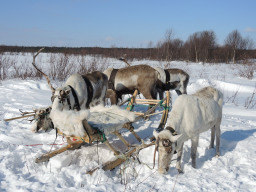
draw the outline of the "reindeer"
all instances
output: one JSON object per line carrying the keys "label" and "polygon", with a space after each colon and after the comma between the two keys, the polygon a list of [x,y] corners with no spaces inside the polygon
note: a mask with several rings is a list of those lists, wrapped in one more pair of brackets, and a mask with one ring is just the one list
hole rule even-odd
{"label": "reindeer", "polygon": [[108,79],[106,75],[98,71],[94,71],[94,72],[86,74],[87,75],[74,74],[70,76],[62,87],[56,89],[54,94],[52,98],[52,103],[53,101],[52,108],[54,110],[56,109],[61,110],[75,110],[79,111],[81,109],[87,109],[91,107],[89,106],[94,106],[100,104],[105,104],[105,95],[106,95]]}
{"label": "reindeer", "polygon": [[[103,104],[104,106],[108,81],[108,77],[104,74],[98,71],[94,71],[94,72],[83,75],[79,74],[74,74],[70,76],[62,87],[55,89],[52,85],[48,76],[39,69],[37,67],[35,64],[35,57],[44,49],[40,49],[33,57],[33,61],[32,64],[38,71],[44,75],[47,80],[49,86],[50,86],[52,93],[52,99],[51,97],[52,103],[51,110],[74,110],[78,111],[82,109],[87,109],[94,105]],[[42,124],[39,120],[37,124]],[[50,117],[48,121],[51,121]]]}
{"label": "reindeer", "polygon": [[49,116],[52,108],[50,107],[43,107],[45,108],[41,108],[34,110],[35,114],[34,115],[34,122],[32,127],[32,131],[35,132],[39,132],[41,130],[46,132],[52,129],[54,129],[54,126],[52,121],[50,117]]}
{"label": "reindeer", "polygon": [[147,99],[156,99],[157,95],[157,89],[156,85],[159,78],[159,73],[153,68],[147,65],[134,65],[136,66],[131,66],[119,69],[110,68],[106,69],[103,73],[107,75],[109,79],[108,84],[108,88],[107,95],[106,97],[110,98],[112,104],[117,104],[118,99],[121,99],[123,94],[132,94],[136,89]]}
{"label": "reindeer", "polygon": [[184,71],[180,69],[174,69],[176,68],[170,69],[163,69],[159,67],[154,67],[154,69],[158,71],[160,75],[160,77],[158,83],[157,88],[159,95],[160,99],[163,99],[163,95],[164,91],[169,90],[175,90],[177,94],[177,95],[186,94],[187,94],[187,87],[189,80],[189,75]]}
{"label": "reindeer", "polygon": [[[164,91],[171,90],[175,90],[178,95],[185,94],[187,94],[187,87],[189,80],[189,75],[184,71],[180,69],[172,68],[174,69],[163,69],[159,67],[152,67],[158,72],[157,91],[159,94],[160,99],[163,99],[163,95]],[[126,57],[122,57],[118,59],[126,63],[126,65],[131,66],[125,58]],[[118,70],[114,68],[114,72],[109,75],[109,77],[110,79],[112,74],[112,82],[116,71]],[[113,92],[111,92],[109,91],[108,95],[112,96],[114,95]]]}
{"label": "reindeer", "polygon": [[179,172],[182,172],[181,163],[181,159],[182,155],[183,145],[185,141],[191,139],[192,144],[191,151],[192,167],[196,168],[196,155],[199,138],[199,134],[208,130],[211,129],[211,137],[210,148],[213,148],[214,144],[215,134],[216,132],[216,156],[220,155],[219,149],[220,143],[220,133],[221,135],[220,127],[222,116],[222,108],[223,96],[221,92],[216,89],[212,87],[206,87],[191,95],[182,95],[177,98],[170,113],[168,121],[164,130],[160,132],[154,131],[154,135],[156,139],[156,143],[155,147],[154,158],[155,160],[155,154],[158,149],[158,173],[165,173],[168,171],[171,160],[173,155],[176,150],[177,154],[177,160],[176,167]]}

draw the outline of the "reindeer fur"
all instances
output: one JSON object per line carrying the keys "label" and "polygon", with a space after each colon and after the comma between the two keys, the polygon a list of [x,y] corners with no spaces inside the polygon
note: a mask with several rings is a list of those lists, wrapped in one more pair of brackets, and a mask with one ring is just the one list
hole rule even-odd
{"label": "reindeer fur", "polygon": [[82,121],[89,118],[89,111],[87,110],[76,111],[72,110],[63,110],[63,111],[56,109],[57,110],[52,110],[50,114],[50,117],[54,123],[54,126],[58,128],[58,129],[66,135],[71,136],[73,136],[84,137],[85,131]]}
{"label": "reindeer fur", "polygon": [[[159,73],[153,68],[147,65],[134,65],[136,66],[127,67],[119,69],[116,74],[114,82],[114,89],[110,90],[110,88],[107,92],[107,98],[108,96],[111,100],[112,105],[113,104],[117,104],[117,100],[121,98],[123,94],[132,94],[137,88],[141,94],[142,93],[145,98],[148,99],[156,99],[157,94],[156,85],[157,82],[159,77]],[[113,70],[113,68],[109,68],[102,73],[104,73],[110,78],[111,73]]]}
{"label": "reindeer fur", "polygon": [[50,117],[53,121],[55,126],[63,133],[68,136],[72,136],[85,137],[86,132],[83,126],[83,121],[85,120],[89,123],[96,127],[101,131],[107,135],[116,131],[122,128],[124,123],[134,121],[135,119],[135,114],[129,111],[122,109],[117,106],[112,106],[107,108],[102,105],[98,105],[90,109],[90,111],[85,109],[79,111],[69,110],[65,110],[61,111],[57,109],[58,110],[51,110]]}
{"label": "reindeer fur", "polygon": [[[199,137],[199,134],[208,130],[211,129],[211,138],[210,147],[213,148],[215,136],[216,132],[216,155],[219,156],[220,138],[220,127],[222,116],[222,108],[223,96],[221,92],[216,89],[212,87],[206,87],[191,95],[182,95],[177,98],[170,113],[166,126],[164,130],[158,133],[154,130],[154,135],[156,139],[157,146],[159,157],[158,166],[158,170],[160,173],[164,173],[168,171],[170,162],[175,151],[178,153],[176,167],[180,173],[182,172],[181,165],[181,161],[183,145],[185,141],[191,139],[192,144],[191,149],[191,153],[192,165],[195,169],[196,165],[196,155]],[[175,130],[176,134],[173,133],[169,130]]]}

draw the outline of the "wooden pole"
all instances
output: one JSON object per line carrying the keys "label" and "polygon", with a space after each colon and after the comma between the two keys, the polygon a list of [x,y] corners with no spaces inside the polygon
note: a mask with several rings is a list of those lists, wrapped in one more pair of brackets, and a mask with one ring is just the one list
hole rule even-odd
{"label": "wooden pole", "polygon": [[[159,106],[163,103],[158,102],[156,105],[144,113],[144,114],[137,117],[136,117],[134,122],[135,122],[143,118],[147,115],[148,115],[153,111]],[[168,98],[166,97],[162,100],[164,101]]]}
{"label": "wooden pole", "polygon": [[[143,149],[151,146],[154,145],[154,142],[149,143],[151,144],[144,144],[143,142],[143,144],[136,147],[133,147],[130,151],[125,154],[123,158],[122,157],[118,157],[118,158],[112,161],[106,162],[105,165],[104,163],[102,168],[104,171],[111,170],[112,170],[123,163],[124,162],[135,152],[136,152],[136,153]],[[88,174],[92,175],[95,171],[99,169],[101,167],[97,167],[93,169],[86,172],[86,174]]]}
{"label": "wooden pole", "polygon": [[136,97],[138,93],[138,92],[137,88],[134,92],[133,97],[132,97],[130,102],[128,104],[126,109],[130,111],[132,111]]}
{"label": "wooden pole", "polygon": [[112,132],[126,145],[126,146],[129,150],[130,146],[130,145],[123,137],[118,131],[114,131],[116,132]]}
{"label": "wooden pole", "polygon": [[3,120],[7,122],[8,121],[24,118],[33,116],[36,114],[29,114],[31,115],[26,115],[12,118],[9,119],[5,119]]}
{"label": "wooden pole", "polygon": [[166,107],[163,111],[162,117],[158,128],[159,128],[163,129],[167,120],[169,110],[168,107],[169,107],[170,93],[169,91],[166,91],[165,108]]}

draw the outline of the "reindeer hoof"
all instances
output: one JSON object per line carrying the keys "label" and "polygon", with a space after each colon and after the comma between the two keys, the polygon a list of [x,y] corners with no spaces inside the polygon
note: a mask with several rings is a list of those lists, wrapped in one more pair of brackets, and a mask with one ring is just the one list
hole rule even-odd
{"label": "reindeer hoof", "polygon": [[144,117],[145,122],[146,121],[149,121],[151,119],[149,118],[151,117],[148,116]]}

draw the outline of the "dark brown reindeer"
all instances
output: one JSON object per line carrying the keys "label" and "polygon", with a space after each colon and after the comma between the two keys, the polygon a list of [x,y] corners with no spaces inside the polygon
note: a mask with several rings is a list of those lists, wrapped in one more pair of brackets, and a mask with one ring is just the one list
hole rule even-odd
{"label": "dark brown reindeer", "polygon": [[160,75],[160,77],[157,86],[157,90],[159,94],[160,100],[161,98],[162,100],[164,91],[169,90],[175,90],[177,94],[177,95],[186,94],[187,94],[187,87],[189,80],[189,75],[184,71],[183,70],[174,68],[170,69],[163,69],[159,67],[154,67],[154,69],[158,71]]}
{"label": "dark brown reindeer", "polygon": [[158,72],[153,68],[147,65],[134,65],[136,66],[131,66],[119,69],[110,68],[105,70],[103,73],[107,75],[109,80],[108,84],[108,88],[106,97],[110,98],[111,102],[111,104],[117,104],[119,98],[120,99],[121,99],[123,94],[132,94],[136,89],[147,99],[156,99],[157,97],[157,83],[159,80],[159,72]]}

